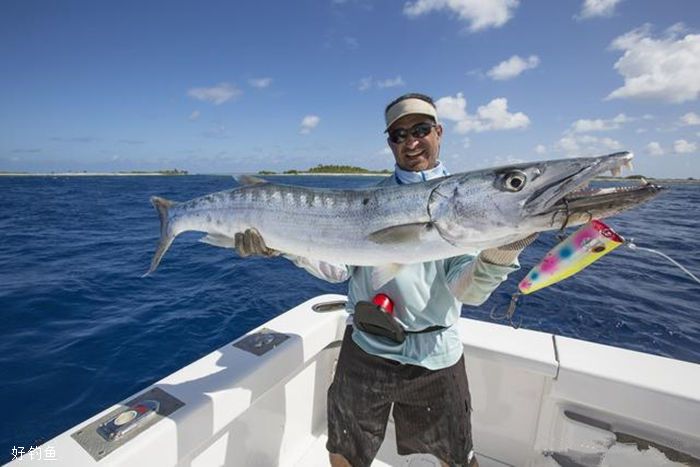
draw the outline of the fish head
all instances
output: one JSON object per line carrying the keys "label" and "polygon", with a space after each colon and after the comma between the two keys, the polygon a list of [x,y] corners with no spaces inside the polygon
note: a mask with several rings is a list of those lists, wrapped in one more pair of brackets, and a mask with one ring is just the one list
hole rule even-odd
{"label": "fish head", "polygon": [[627,151],[599,157],[574,158],[518,164],[460,174],[446,178],[442,184],[437,185],[431,194],[429,207],[432,221],[443,238],[454,245],[471,245],[485,248],[504,244],[524,237],[533,233],[586,223],[592,219],[608,217],[636,206],[656,196],[664,188],[644,182],[640,186],[613,188],[591,189],[586,188],[592,179],[609,171],[614,175],[620,175],[622,167],[629,166],[633,155]]}

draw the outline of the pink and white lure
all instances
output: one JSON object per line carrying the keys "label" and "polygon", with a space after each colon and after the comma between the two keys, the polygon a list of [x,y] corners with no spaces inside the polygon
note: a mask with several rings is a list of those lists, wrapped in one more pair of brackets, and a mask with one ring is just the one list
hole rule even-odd
{"label": "pink and white lure", "polygon": [[536,266],[532,268],[518,286],[519,291],[513,294],[507,310],[503,315],[497,315],[495,306],[491,311],[491,319],[508,319],[513,327],[518,328],[522,319],[517,323],[513,322],[513,318],[519,295],[529,294],[561,281],[579,272],[605,255],[622,245],[627,245],[630,249],[652,252],[665,258],[678,267],[692,279],[700,284],[700,279],[680,264],[662,252],[649,248],[638,247],[632,240],[626,240],[603,222],[599,220],[593,220],[582,226],[571,235],[552,248]]}
{"label": "pink and white lure", "polygon": [[507,310],[503,315],[496,314],[496,306],[492,309],[490,315],[492,319],[508,319],[514,328],[518,328],[520,324],[513,321],[513,317],[519,296],[525,294],[529,294],[561,281],[577,273],[621,245],[625,244],[625,240],[611,228],[599,220],[592,220],[578,229],[574,233],[551,249],[544,257],[521,281],[518,286],[519,291],[513,294]]}
{"label": "pink and white lure", "polygon": [[625,243],[625,239],[600,220],[594,220],[582,226],[571,235],[548,252],[545,256],[526,276],[519,284],[519,291],[523,294],[529,294],[561,281],[579,272],[602,257]]}

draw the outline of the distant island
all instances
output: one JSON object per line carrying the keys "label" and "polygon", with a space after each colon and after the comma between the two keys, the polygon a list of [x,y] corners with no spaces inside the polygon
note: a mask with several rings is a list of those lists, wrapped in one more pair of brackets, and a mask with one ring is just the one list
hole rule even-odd
{"label": "distant island", "polygon": [[151,171],[140,171],[136,170],[132,171],[104,172],[73,171],[63,172],[44,172],[40,173],[26,172],[14,172],[0,171],[0,176],[62,176],[60,177],[69,176],[175,176],[188,175],[188,170],[170,169],[165,170]]}
{"label": "distant island", "polygon": [[148,175],[152,174],[159,175],[188,175],[188,170],[180,170],[176,168],[174,169],[170,169],[155,171],[121,171],[117,172],[118,174],[135,175]]}
{"label": "distant island", "polygon": [[645,180],[650,183],[661,184],[667,183],[680,184],[700,184],[700,180],[692,177],[682,178],[658,178],[640,175],[631,175],[626,177],[598,176],[593,179],[596,181],[611,181],[615,182],[632,181],[638,181]]}
{"label": "distant island", "polygon": [[[305,170],[301,170],[293,169],[282,172],[281,175],[293,175],[316,174],[343,174],[366,175],[386,175],[392,172],[386,168],[380,171],[374,171],[360,167],[345,165],[324,165],[320,164],[315,167]],[[280,175],[280,173],[267,170],[262,170],[257,173],[260,175]]]}
{"label": "distant island", "polygon": [[[5,176],[11,177],[16,176],[20,177],[24,176],[65,177],[106,176],[180,176],[189,175],[188,171],[175,168],[150,171],[140,170],[109,172],[69,171],[61,172],[56,171],[48,172],[14,172],[0,170],[0,177]],[[292,169],[281,172],[266,170],[260,170],[257,174],[262,176],[269,175],[357,175],[374,176],[391,174],[393,170],[386,169],[380,170],[371,170],[361,167],[345,165],[326,165],[320,164],[315,167],[304,170]],[[625,177],[603,176],[596,176],[593,181],[606,182],[625,182],[645,180],[650,183],[659,184],[685,184],[700,185],[700,178],[689,177],[685,178],[658,178],[641,175],[632,175]],[[214,176],[223,174],[210,174]]]}

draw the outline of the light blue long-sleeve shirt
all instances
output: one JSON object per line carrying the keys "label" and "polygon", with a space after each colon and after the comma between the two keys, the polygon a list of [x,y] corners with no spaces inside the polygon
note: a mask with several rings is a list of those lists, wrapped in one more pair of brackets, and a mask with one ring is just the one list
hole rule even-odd
{"label": "light blue long-sleeve shirt", "polygon": [[[407,265],[403,267],[397,276],[377,290],[372,287],[372,267],[335,265],[306,258],[287,256],[290,260],[316,277],[332,282],[343,282],[349,278],[347,311],[352,314],[358,301],[371,301],[376,294],[383,293],[389,296],[394,304],[394,316],[406,330],[420,330],[433,326],[441,326],[447,329],[427,333],[407,334],[405,342],[398,344],[387,338],[363,332],[355,328],[352,337],[356,344],[368,353],[407,364],[419,365],[431,369],[445,368],[456,363],[463,353],[463,347],[456,324],[463,304],[477,306],[483,303],[508,275],[519,268],[517,261],[508,267],[486,263],[479,257],[464,255],[441,260]],[[396,167],[394,175],[383,180],[379,185],[414,183],[448,175],[441,163],[429,171],[409,172]]]}

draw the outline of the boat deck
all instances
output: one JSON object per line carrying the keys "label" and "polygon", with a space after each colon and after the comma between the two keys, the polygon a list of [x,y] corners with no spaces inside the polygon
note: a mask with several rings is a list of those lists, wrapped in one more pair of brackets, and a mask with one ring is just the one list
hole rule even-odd
{"label": "boat deck", "polygon": [[[387,429],[384,441],[377,456],[372,464],[372,467],[441,467],[441,463],[433,455],[418,454],[403,456],[397,454],[394,425],[390,419]],[[296,467],[328,467],[329,463],[326,447],[327,436],[325,433],[320,435],[312,445],[300,459],[293,465]],[[507,467],[508,465],[482,455],[477,454],[480,467]]]}

